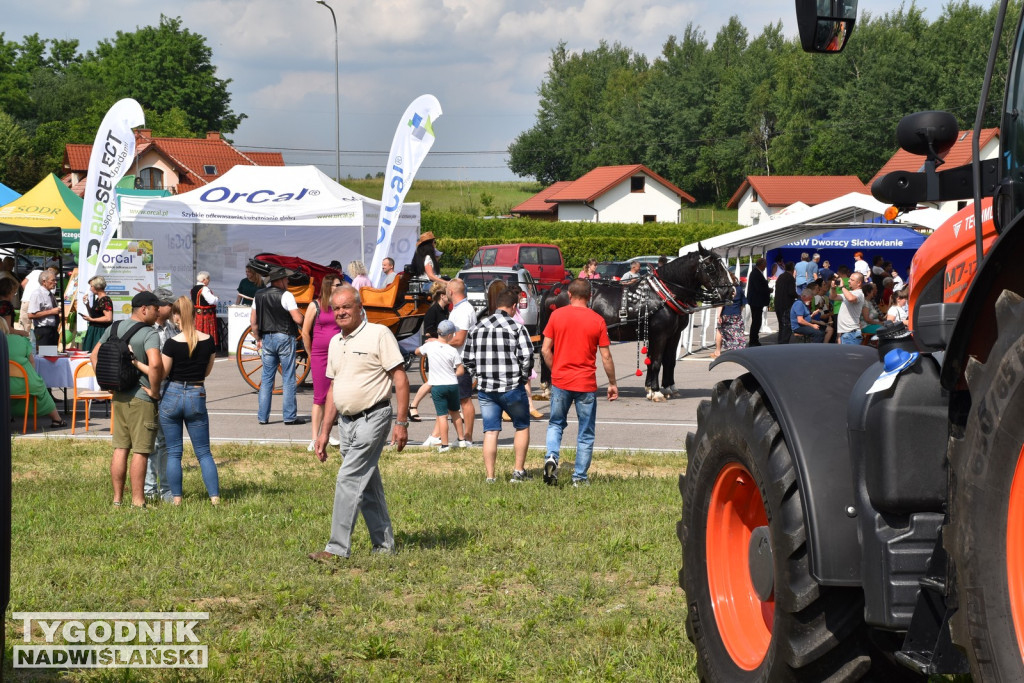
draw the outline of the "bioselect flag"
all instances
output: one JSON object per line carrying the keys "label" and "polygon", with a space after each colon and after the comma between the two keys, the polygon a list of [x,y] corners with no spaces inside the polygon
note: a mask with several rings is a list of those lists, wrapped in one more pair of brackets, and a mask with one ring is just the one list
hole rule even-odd
{"label": "bioselect flag", "polygon": [[115,192],[115,186],[124,175],[134,159],[135,149],[135,138],[132,128],[143,125],[145,121],[142,107],[134,99],[126,98],[115,103],[104,117],[93,144],[87,176],[82,213],[78,262],[78,331],[84,331],[88,324],[82,316],[88,313],[82,299],[89,290],[89,281],[96,273],[99,255],[109,242],[119,225]]}
{"label": "bioselect flag", "polygon": [[443,112],[437,98],[428,94],[419,97],[411,103],[400,120],[391,148],[385,178],[375,251],[369,269],[369,278],[376,288],[382,283],[382,260],[389,255],[392,237],[406,196],[411,186],[416,172],[435,141],[433,125]]}

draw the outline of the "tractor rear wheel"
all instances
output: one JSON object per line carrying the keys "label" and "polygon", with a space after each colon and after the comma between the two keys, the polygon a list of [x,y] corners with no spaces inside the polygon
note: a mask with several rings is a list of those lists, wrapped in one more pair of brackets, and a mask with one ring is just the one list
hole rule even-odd
{"label": "tractor rear wheel", "polygon": [[945,534],[945,545],[955,567],[955,582],[959,608],[951,623],[953,640],[965,650],[976,681],[1024,681],[1024,298],[1005,290],[996,303],[998,337],[984,365],[972,360],[966,374],[971,395],[971,409],[962,439],[954,441],[951,458],[953,484],[950,513],[951,530]]}
{"label": "tractor rear wheel", "polygon": [[697,669],[702,681],[857,681],[870,676],[888,680],[925,680],[899,666],[872,641],[875,634],[863,622],[863,594],[859,589],[821,586],[810,576],[806,524],[796,469],[779,425],[749,374],[732,381],[719,383],[698,410],[698,430],[687,439],[688,469],[680,481],[683,514],[677,530],[682,545],[683,567],[679,581],[687,596],[686,632],[697,650]]}

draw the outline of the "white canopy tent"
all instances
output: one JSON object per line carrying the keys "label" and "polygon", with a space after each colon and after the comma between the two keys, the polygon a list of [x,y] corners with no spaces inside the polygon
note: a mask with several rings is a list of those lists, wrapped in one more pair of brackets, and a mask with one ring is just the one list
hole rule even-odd
{"label": "white canopy tent", "polygon": [[[286,167],[235,166],[211,184],[177,196],[161,198],[127,197],[121,198],[121,237],[154,240],[154,269],[158,273],[171,272],[174,294],[188,293],[199,271],[209,271],[212,291],[220,298],[219,313],[226,314],[226,306],[234,303],[239,281],[245,277],[244,268],[249,259],[259,253],[276,253],[324,264],[336,259],[346,266],[350,260],[364,260],[373,256],[381,202],[365,197],[339,184],[313,166]],[[412,260],[420,228],[420,205],[404,204],[392,241],[391,254],[399,271]],[[367,252],[360,258],[360,230]]]}
{"label": "white canopy tent", "polygon": [[[705,248],[714,250],[724,258],[737,258],[736,275],[740,275],[740,263],[745,256],[750,264],[770,250],[804,239],[808,239],[826,232],[843,229],[860,229],[868,227],[884,230],[887,225],[904,228],[935,230],[949,218],[947,214],[932,208],[918,210],[899,216],[893,224],[881,222],[888,205],[862,193],[851,193],[811,207],[790,206],[772,220],[700,241]],[[702,329],[700,349],[713,343],[718,311],[703,311],[701,324]],[[693,324],[695,316],[691,316],[691,323],[680,340],[680,354],[693,352]],[[681,247],[678,256],[697,251],[698,242]],[[769,333],[768,320],[766,315],[762,332]]]}
{"label": "white canopy tent", "polygon": [[[704,248],[713,249],[724,258],[757,257],[768,251],[801,239],[844,228],[858,229],[868,227],[884,229],[886,224],[879,222],[889,205],[881,202],[866,194],[850,193],[841,197],[798,211],[787,210],[777,218],[701,241]],[[921,228],[935,230],[950,216],[935,209],[918,209],[898,217],[894,225],[916,229]],[[682,247],[679,251],[679,256],[698,250],[697,242]]]}

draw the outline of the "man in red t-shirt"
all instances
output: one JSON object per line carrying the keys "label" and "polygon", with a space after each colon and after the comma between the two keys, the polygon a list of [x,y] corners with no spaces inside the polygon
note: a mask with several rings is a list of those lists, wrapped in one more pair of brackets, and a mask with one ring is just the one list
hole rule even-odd
{"label": "man in red t-shirt", "polygon": [[542,358],[551,370],[551,401],[549,422],[546,439],[547,456],[544,468],[544,482],[550,485],[556,485],[561,440],[569,407],[574,404],[579,422],[573,486],[588,485],[587,474],[591,460],[595,433],[597,392],[596,357],[598,350],[608,379],[607,396],[609,401],[617,400],[618,392],[606,323],[600,315],[589,308],[590,281],[576,278],[569,286],[570,305],[554,310],[543,331]]}

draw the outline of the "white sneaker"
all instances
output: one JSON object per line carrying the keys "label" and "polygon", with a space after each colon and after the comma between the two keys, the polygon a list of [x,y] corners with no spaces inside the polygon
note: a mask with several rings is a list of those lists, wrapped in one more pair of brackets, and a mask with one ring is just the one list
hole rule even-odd
{"label": "white sneaker", "polygon": [[421,444],[426,447],[435,446],[435,445],[440,446],[442,442],[440,438],[432,436],[430,436]]}
{"label": "white sneaker", "polygon": [[315,442],[316,441],[310,441],[309,445],[307,447],[307,451],[311,452],[314,450]]}
{"label": "white sneaker", "polygon": [[438,453],[443,453],[447,452],[451,450],[451,447],[447,445],[441,445],[438,449]]}
{"label": "white sneaker", "polygon": [[469,448],[473,447],[473,443],[471,441],[465,440],[459,440],[457,444],[459,449],[460,448]]}
{"label": "white sneaker", "polygon": [[340,440],[336,437],[334,435],[332,430],[332,433],[329,438],[329,444],[332,446],[340,446]]}

